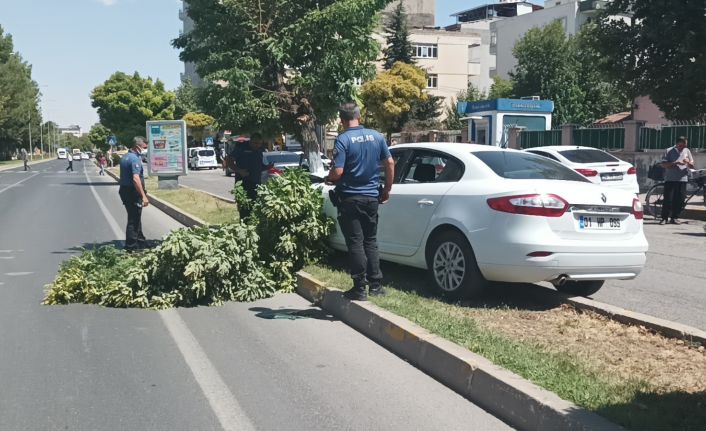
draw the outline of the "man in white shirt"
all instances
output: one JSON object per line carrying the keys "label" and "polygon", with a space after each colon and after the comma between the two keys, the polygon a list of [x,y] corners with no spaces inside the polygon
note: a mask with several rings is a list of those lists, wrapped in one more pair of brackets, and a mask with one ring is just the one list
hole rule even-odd
{"label": "man in white shirt", "polygon": [[694,169],[693,157],[687,147],[688,141],[686,137],[679,137],[676,141],[675,145],[667,150],[664,155],[662,161],[662,165],[665,169],[665,180],[662,211],[660,224],[668,223],[673,224],[679,224],[678,219],[679,215],[683,209],[686,192],[686,186],[688,182],[688,169]]}

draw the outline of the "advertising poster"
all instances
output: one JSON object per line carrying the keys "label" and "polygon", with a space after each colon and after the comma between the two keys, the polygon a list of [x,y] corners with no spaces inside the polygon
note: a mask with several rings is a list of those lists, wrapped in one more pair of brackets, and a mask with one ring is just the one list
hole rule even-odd
{"label": "advertising poster", "polygon": [[187,155],[186,134],[186,123],[182,120],[177,120],[173,121],[151,121],[147,122],[147,133],[149,157],[149,175],[166,176],[173,176],[186,175],[186,159]]}

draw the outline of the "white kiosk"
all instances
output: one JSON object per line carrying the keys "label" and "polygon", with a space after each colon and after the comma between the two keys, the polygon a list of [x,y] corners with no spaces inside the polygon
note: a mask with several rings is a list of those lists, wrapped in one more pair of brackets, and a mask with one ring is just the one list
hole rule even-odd
{"label": "white kiosk", "polygon": [[549,100],[501,99],[472,102],[459,102],[457,108],[459,115],[468,119],[469,141],[478,144],[499,146],[503,147],[507,145],[509,129],[514,127],[530,131],[542,131],[551,129],[554,106],[554,102]]}

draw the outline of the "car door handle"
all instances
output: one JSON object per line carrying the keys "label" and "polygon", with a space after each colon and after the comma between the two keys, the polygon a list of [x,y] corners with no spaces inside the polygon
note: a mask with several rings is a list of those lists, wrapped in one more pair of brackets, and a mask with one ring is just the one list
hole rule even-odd
{"label": "car door handle", "polygon": [[423,199],[416,202],[421,206],[432,206],[434,205],[434,201],[429,200],[425,199]]}

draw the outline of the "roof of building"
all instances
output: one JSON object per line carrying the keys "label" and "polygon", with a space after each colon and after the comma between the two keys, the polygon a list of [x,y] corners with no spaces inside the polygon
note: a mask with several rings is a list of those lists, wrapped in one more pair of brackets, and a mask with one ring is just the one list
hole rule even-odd
{"label": "roof of building", "polygon": [[502,17],[513,17],[517,16],[517,5],[524,5],[531,6],[534,12],[535,11],[543,9],[545,7],[525,1],[518,1],[520,2],[506,3],[502,3],[488,4],[452,14],[450,15],[456,17],[459,22],[470,22]]}
{"label": "roof of building", "polygon": [[609,115],[601,119],[595,121],[593,124],[615,124],[620,123],[627,120],[630,120],[632,116],[631,112],[625,111],[626,112],[621,112]]}

